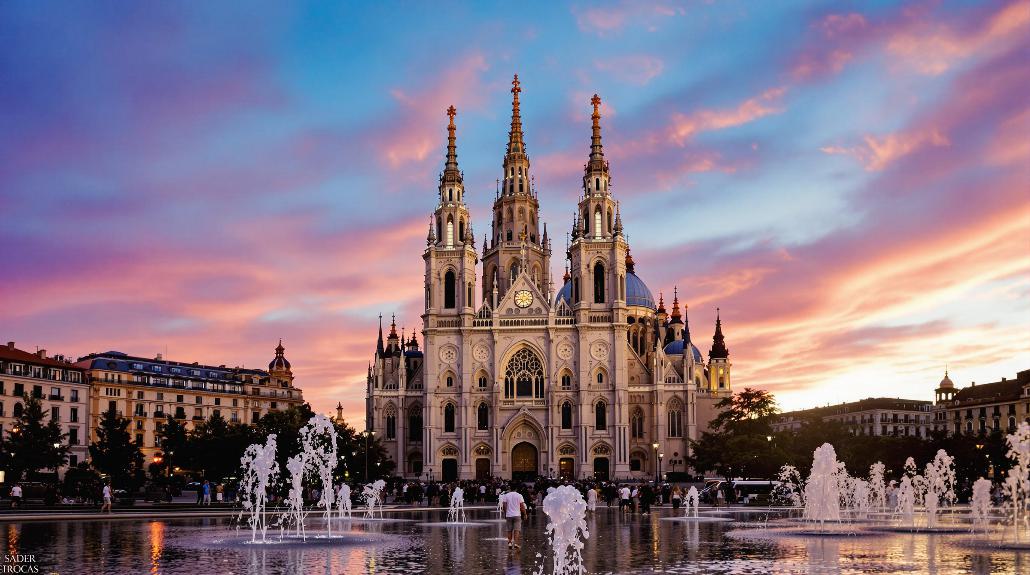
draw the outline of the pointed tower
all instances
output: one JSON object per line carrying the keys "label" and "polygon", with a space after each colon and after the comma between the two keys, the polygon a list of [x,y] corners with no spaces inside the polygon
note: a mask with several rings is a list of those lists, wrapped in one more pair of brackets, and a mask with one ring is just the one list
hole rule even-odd
{"label": "pointed tower", "polygon": [[275,350],[275,356],[270,363],[268,368],[269,374],[272,384],[285,388],[292,387],[293,377],[290,362],[285,358],[284,353],[285,350],[281,338]]}
{"label": "pointed tower", "polygon": [[729,353],[722,330],[720,311],[717,307],[717,318],[713,341],[709,356],[709,378],[712,391],[719,392],[732,392],[730,370],[731,366],[728,360]]}
{"label": "pointed tower", "polygon": [[671,341],[676,341],[682,339],[683,335],[683,322],[678,299],[678,288],[674,285],[674,295],[672,311],[668,325],[668,331],[667,338]]}
{"label": "pointed tower", "polygon": [[478,259],[471,231],[471,222],[469,212],[464,200],[463,176],[458,166],[456,143],[455,106],[450,106],[446,112],[449,119],[446,156],[444,169],[440,176],[438,188],[438,204],[434,213],[435,231],[430,232],[428,246],[423,256],[426,270],[425,283],[425,319],[428,327],[439,317],[471,316],[475,303],[473,298],[476,278],[475,270]]}
{"label": "pointed tower", "polygon": [[[523,90],[516,74],[512,83],[512,116],[508,142],[502,165],[504,178],[499,181],[499,190],[493,206],[492,240],[483,254],[483,299],[492,300],[495,287],[499,298],[503,297],[515,278],[525,269],[540,290],[545,292],[550,281],[549,273],[550,243],[540,232],[539,203],[531,184],[530,163],[526,150],[521,118],[519,95]],[[524,265],[520,256],[524,242],[526,251]]]}

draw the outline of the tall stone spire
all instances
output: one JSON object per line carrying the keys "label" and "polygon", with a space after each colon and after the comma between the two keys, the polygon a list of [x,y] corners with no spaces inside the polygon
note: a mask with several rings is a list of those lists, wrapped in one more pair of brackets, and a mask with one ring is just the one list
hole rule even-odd
{"label": "tall stone spire", "polygon": [[728,358],[728,350],[725,344],[725,339],[722,330],[719,308],[717,308],[717,319],[715,331],[713,338],[713,343],[709,355],[710,359],[724,359]]}
{"label": "tall stone spire", "polygon": [[441,183],[460,183],[462,180],[462,175],[458,167],[456,148],[456,131],[455,118],[457,111],[455,107],[451,105],[446,112],[449,118],[448,131],[448,141],[445,168],[441,178]]}
{"label": "tall stone spire", "polygon": [[382,322],[382,316],[380,313],[379,318],[379,331],[376,351],[377,357],[381,357],[385,354]]}
{"label": "tall stone spire", "polygon": [[674,285],[674,297],[672,310],[671,315],[670,324],[677,324],[682,323],[682,318],[679,305],[678,296],[678,288]]}
{"label": "tall stone spire", "polygon": [[524,142],[520,111],[519,93],[521,92],[521,85],[517,74],[515,74],[513,79],[511,92],[513,96],[511,127],[509,133],[509,139],[506,156],[510,157],[516,155],[524,156],[526,151]]}
{"label": "tall stone spire", "polygon": [[608,168],[604,160],[600,121],[601,116],[600,111],[601,98],[595,93],[590,101],[593,107],[592,120],[592,127],[591,150],[588,165],[588,171],[598,170],[603,171]]}
{"label": "tall stone spire", "polygon": [[689,328],[689,306],[686,304],[684,304],[684,309],[683,322],[684,320],[683,337],[684,341],[689,345],[691,342],[691,338]]}

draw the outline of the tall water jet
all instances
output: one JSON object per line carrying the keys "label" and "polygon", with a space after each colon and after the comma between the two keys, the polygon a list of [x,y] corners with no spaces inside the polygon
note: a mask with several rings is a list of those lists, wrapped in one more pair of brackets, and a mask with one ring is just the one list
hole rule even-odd
{"label": "tall water jet", "polygon": [[349,485],[346,482],[342,483],[338,492],[337,499],[338,508],[340,517],[350,517],[352,512],[351,489]]}
{"label": "tall water jet", "polygon": [[686,495],[686,505],[684,511],[684,516],[696,518],[698,517],[699,498],[699,493],[695,486],[692,485],[689,489]]}
{"label": "tall water jet", "polygon": [[812,471],[805,486],[805,500],[804,519],[821,523],[828,521],[840,521],[840,493],[838,483],[838,464],[835,451],[830,443],[825,443],[814,451]]}
{"label": "tall water jet", "polygon": [[983,478],[979,478],[973,485],[971,502],[971,512],[973,523],[974,531],[980,529],[986,532],[988,527],[990,514],[992,506],[991,498],[992,484],[990,480]]}
{"label": "tall water jet", "polygon": [[286,530],[292,524],[298,537],[306,539],[304,528],[304,520],[306,515],[303,498],[303,478],[307,464],[305,454],[301,453],[288,459],[286,467],[290,474],[290,489],[287,496],[286,509],[280,519],[280,530]]}
{"label": "tall water jet", "polygon": [[863,519],[867,518],[871,504],[871,491],[869,482],[860,478],[853,478],[850,485],[851,493],[851,503],[850,510],[854,512],[857,517]]}
{"label": "tall water jet", "polygon": [[363,489],[364,502],[366,506],[365,517],[369,519],[374,519],[378,510],[379,518],[382,518],[382,493],[385,487],[385,480],[379,479],[372,483],[366,484]]}
{"label": "tall water jet", "polygon": [[466,518],[464,506],[463,490],[459,487],[455,487],[451,496],[448,512],[448,522],[455,523],[460,522],[462,523],[466,522]]}
{"label": "tall water jet", "polygon": [[1009,501],[1009,507],[1015,539],[1018,543],[1021,538],[1021,531],[1030,528],[1030,516],[1027,512],[1030,504],[1030,425],[1023,421],[1018,427],[1014,433],[1006,436],[1006,441],[1009,447],[1007,455],[1015,463],[1008,472],[1004,485],[1006,495]]}
{"label": "tall water jet", "polygon": [[580,575],[586,572],[582,561],[582,551],[585,539],[590,537],[586,522],[586,502],[578,490],[574,486],[562,485],[546,496],[543,502],[543,510],[550,520],[546,528],[553,550],[553,575]]}
{"label": "tall water jet", "polygon": [[778,483],[772,493],[772,499],[777,504],[792,507],[804,507],[804,490],[803,481],[799,471],[793,466],[785,463],[781,468],[777,477]]}
{"label": "tall water jet", "polygon": [[887,503],[885,476],[885,465],[881,462],[876,462],[870,466],[870,471],[869,480],[871,504],[872,508],[879,512],[885,511]]}
{"label": "tall water jet", "polygon": [[925,482],[926,492],[924,499],[927,516],[927,527],[936,527],[938,509],[941,503],[952,504],[955,500],[954,486],[956,479],[953,458],[947,454],[945,450],[939,449],[933,461],[926,464],[925,473]]}
{"label": "tall water jet", "polygon": [[910,475],[907,475],[902,478],[896,493],[897,503],[895,510],[895,514],[899,516],[903,522],[910,527],[914,527],[915,492]]}
{"label": "tall water jet", "polygon": [[239,488],[239,493],[243,502],[243,510],[240,517],[247,516],[247,521],[252,531],[252,537],[251,542],[256,542],[258,532],[261,536],[261,542],[265,542],[268,524],[265,512],[268,491],[279,471],[279,467],[276,458],[276,434],[270,434],[266,439],[266,444],[253,444],[248,447],[241,458],[241,478]]}
{"label": "tall water jet", "polygon": [[327,417],[321,414],[316,414],[300,432],[301,444],[309,474],[318,480],[320,494],[318,503],[323,509],[323,514],[327,528],[327,536],[331,536],[331,525],[330,518],[335,496],[332,483],[332,477],[338,461],[337,442],[337,433],[334,423]]}

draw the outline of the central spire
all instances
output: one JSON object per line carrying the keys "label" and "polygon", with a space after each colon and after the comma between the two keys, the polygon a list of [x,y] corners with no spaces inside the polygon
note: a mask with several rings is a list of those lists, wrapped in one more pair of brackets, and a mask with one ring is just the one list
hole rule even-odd
{"label": "central spire", "polygon": [[591,149],[588,166],[588,171],[597,170],[603,171],[606,167],[604,160],[601,132],[600,120],[601,116],[600,111],[601,98],[595,93],[590,101],[593,107],[592,120],[592,130]]}
{"label": "central spire", "polygon": [[513,79],[511,92],[513,96],[511,126],[509,134],[509,140],[507,148],[507,154],[509,157],[513,155],[525,155],[525,146],[523,136],[520,109],[519,94],[521,91],[520,82],[517,74],[515,74]]}
{"label": "central spire", "polygon": [[456,148],[456,131],[455,118],[457,111],[452,104],[446,111],[449,118],[448,131],[448,141],[445,168],[441,178],[441,183],[460,183],[462,180],[462,176],[458,166]]}

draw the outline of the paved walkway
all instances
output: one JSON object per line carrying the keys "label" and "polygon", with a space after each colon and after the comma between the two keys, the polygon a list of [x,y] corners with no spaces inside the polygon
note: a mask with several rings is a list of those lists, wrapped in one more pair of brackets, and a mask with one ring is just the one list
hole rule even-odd
{"label": "paved walkway", "polygon": [[[53,508],[4,510],[0,515],[0,523],[39,521],[47,521],[133,519],[155,519],[205,517],[231,517],[239,514],[241,509],[237,507],[211,505],[213,506],[193,506],[186,508],[162,508],[158,506],[117,508],[111,513],[99,513],[99,507],[91,510],[80,507],[62,509],[58,506]],[[447,511],[447,507],[394,506],[383,506],[383,513],[407,513],[431,511]],[[478,509],[495,510],[497,505],[468,505],[465,510]],[[364,514],[364,507],[355,507],[352,512],[352,517],[359,518]],[[309,513],[320,514],[321,508],[308,508]],[[281,513],[281,508],[273,508],[266,513]],[[334,508],[333,513],[335,517],[337,512]]]}

